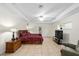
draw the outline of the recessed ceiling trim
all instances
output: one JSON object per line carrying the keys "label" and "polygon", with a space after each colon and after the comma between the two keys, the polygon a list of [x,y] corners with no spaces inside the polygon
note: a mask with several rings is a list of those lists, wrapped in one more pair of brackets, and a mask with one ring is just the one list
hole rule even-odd
{"label": "recessed ceiling trim", "polygon": [[61,19],[61,18],[65,18],[63,17],[70,12],[78,7],[79,7],[79,4],[73,4],[72,6],[68,8],[63,12],[54,20],[52,21],[53,23]]}
{"label": "recessed ceiling trim", "polygon": [[20,12],[22,11],[20,11],[12,4],[7,4],[6,5],[10,7],[8,8],[10,8],[17,13],[23,18],[26,20],[28,19]]}
{"label": "recessed ceiling trim", "polygon": [[33,18],[31,16],[27,15],[24,14],[26,13],[22,10],[23,9],[18,6],[16,5],[18,4],[12,4],[19,12],[20,13],[26,18],[24,19],[29,21],[28,22],[31,20],[33,20]]}

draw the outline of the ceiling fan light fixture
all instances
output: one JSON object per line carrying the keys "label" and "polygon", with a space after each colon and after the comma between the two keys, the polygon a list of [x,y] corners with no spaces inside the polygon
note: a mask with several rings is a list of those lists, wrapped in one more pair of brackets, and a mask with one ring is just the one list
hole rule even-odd
{"label": "ceiling fan light fixture", "polygon": [[44,20],[44,16],[39,16],[39,20],[42,21]]}
{"label": "ceiling fan light fixture", "polygon": [[43,5],[39,5],[39,8],[43,8]]}

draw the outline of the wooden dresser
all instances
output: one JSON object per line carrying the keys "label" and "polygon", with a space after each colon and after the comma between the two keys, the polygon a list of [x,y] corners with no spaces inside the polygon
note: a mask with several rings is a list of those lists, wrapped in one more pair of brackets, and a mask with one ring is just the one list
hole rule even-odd
{"label": "wooden dresser", "polygon": [[6,53],[12,53],[16,51],[17,49],[21,47],[21,40],[17,39],[18,40],[6,42]]}

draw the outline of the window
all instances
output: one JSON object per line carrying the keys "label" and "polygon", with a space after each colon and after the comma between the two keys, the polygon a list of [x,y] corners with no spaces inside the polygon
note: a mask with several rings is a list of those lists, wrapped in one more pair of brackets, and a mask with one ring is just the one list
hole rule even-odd
{"label": "window", "polygon": [[63,29],[72,29],[72,22],[67,23],[63,24]]}

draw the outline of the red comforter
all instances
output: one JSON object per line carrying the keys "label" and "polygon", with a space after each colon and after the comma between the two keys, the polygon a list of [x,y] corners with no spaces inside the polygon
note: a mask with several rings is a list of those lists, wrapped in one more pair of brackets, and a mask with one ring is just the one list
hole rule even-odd
{"label": "red comforter", "polygon": [[35,43],[39,44],[42,44],[43,40],[43,38],[41,34],[32,34],[30,33],[26,30],[20,30],[18,34],[19,35],[19,39],[21,39],[22,43],[28,43],[37,44]]}

